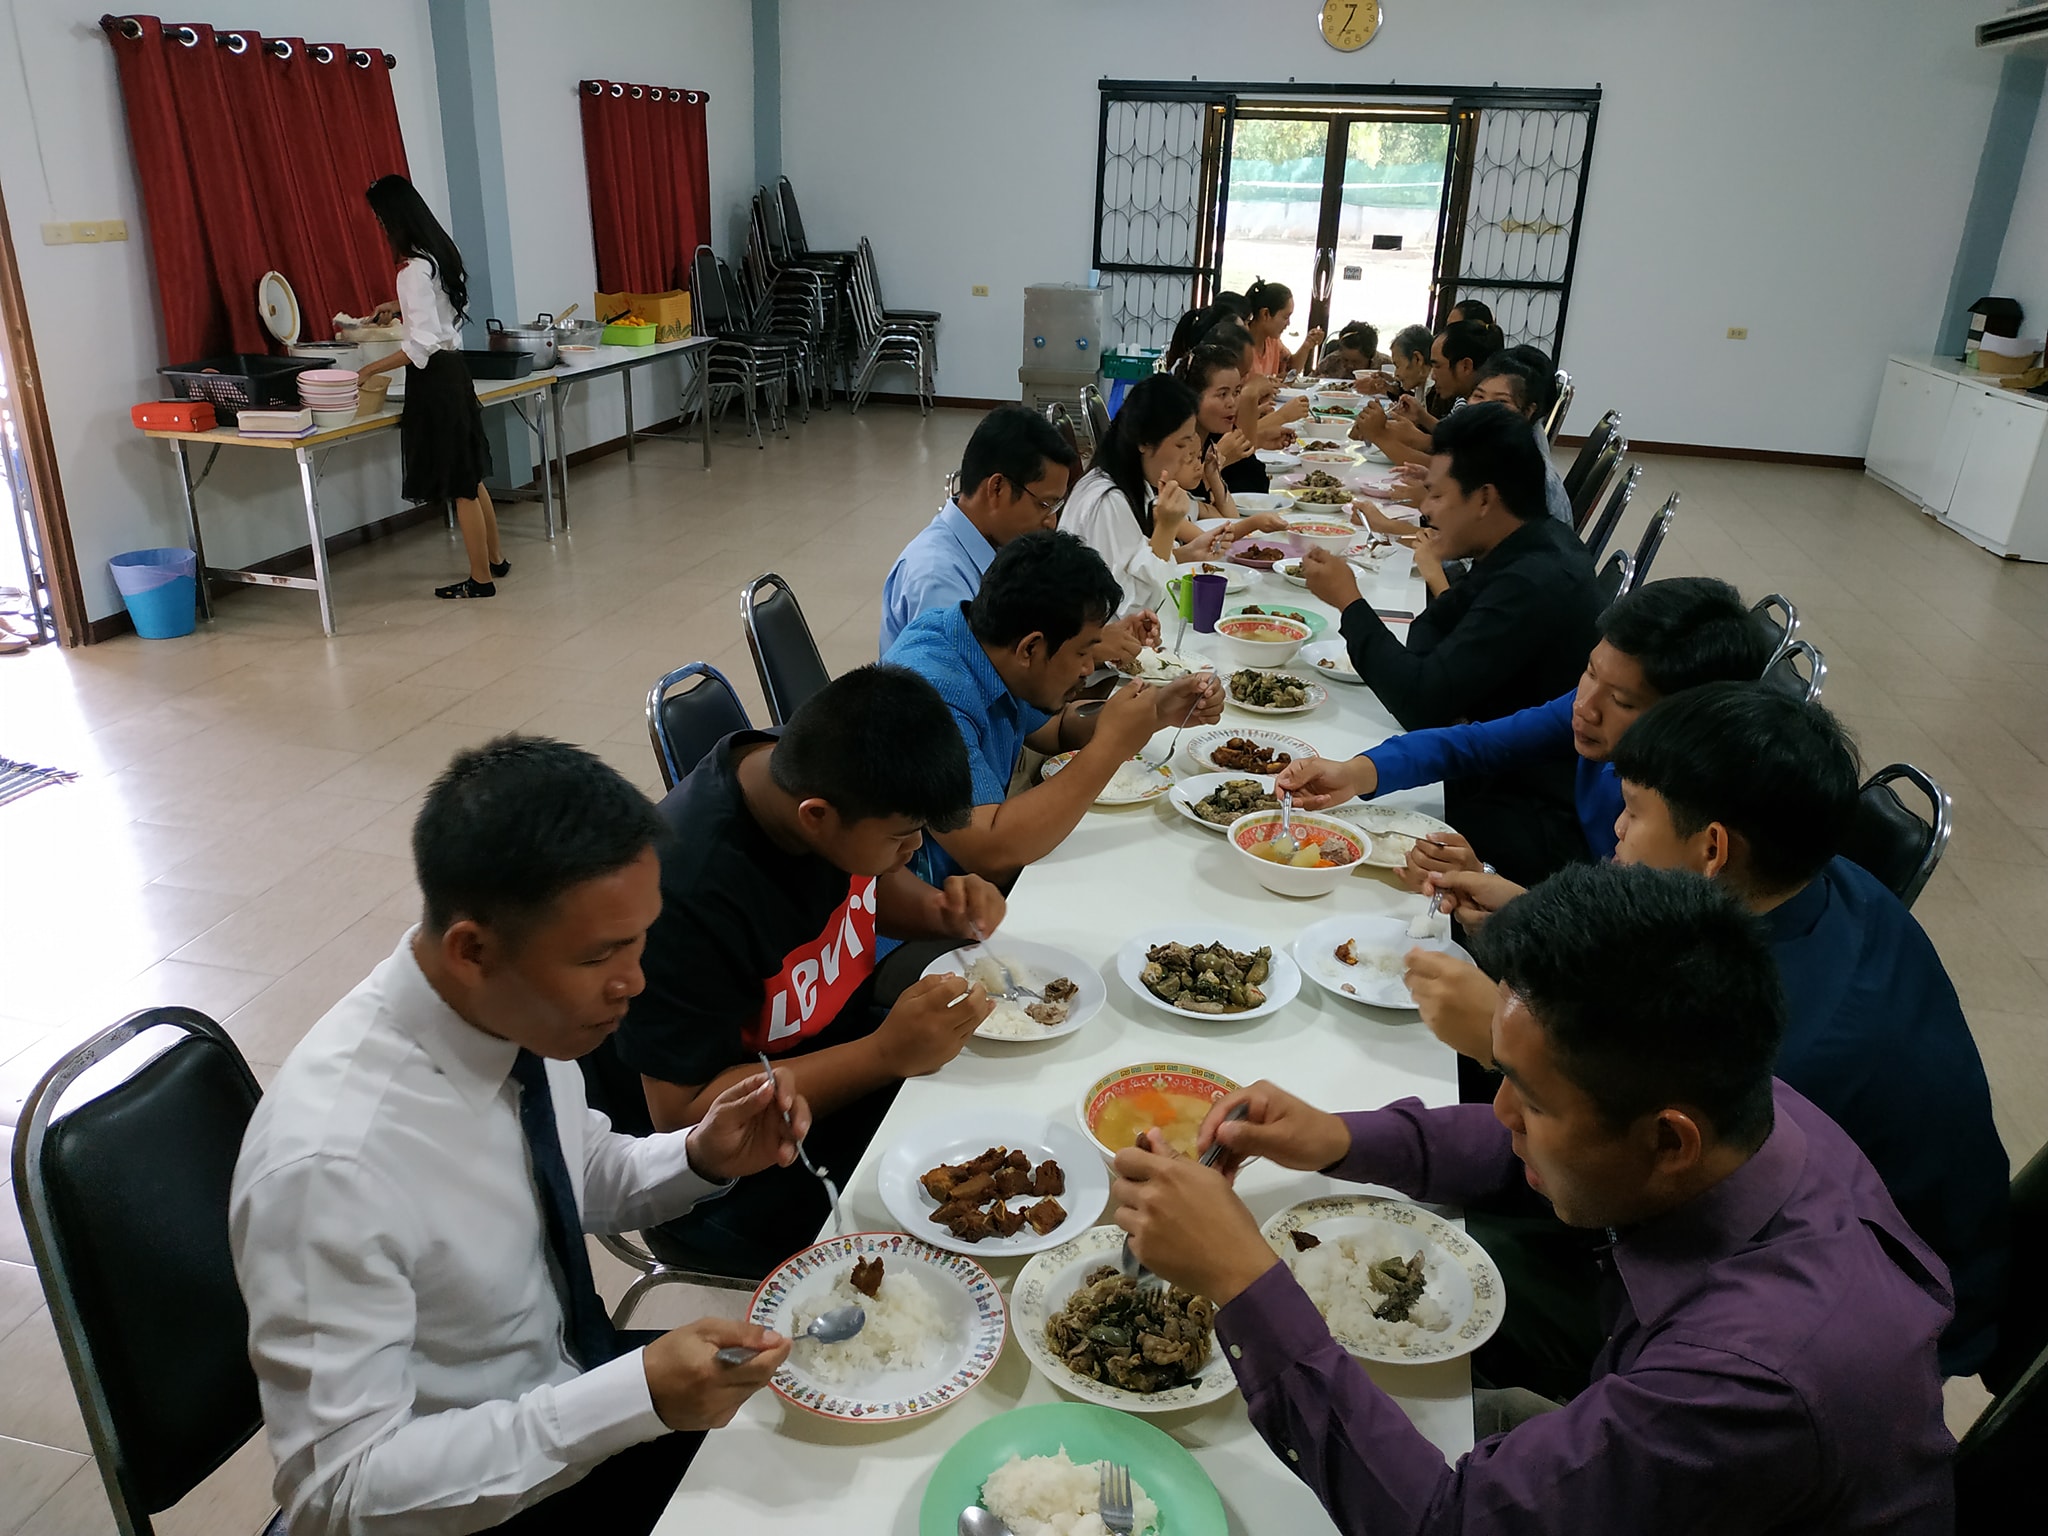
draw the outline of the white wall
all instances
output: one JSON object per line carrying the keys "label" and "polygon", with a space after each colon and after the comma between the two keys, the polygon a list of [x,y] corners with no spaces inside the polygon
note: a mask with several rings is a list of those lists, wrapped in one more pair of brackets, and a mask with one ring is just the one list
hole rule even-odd
{"label": "white wall", "polygon": [[[121,606],[104,561],[125,550],[186,542],[168,449],[135,433],[128,416],[132,403],[160,397],[159,366],[190,360],[165,357],[149,249],[111,47],[96,22],[106,6],[71,0],[0,0],[0,183],[13,233],[89,616],[104,616]],[[426,8],[410,0],[355,0],[345,8],[303,0],[216,0],[204,13],[213,25],[383,48],[399,61],[391,81],[413,176],[430,205],[446,211],[446,177]],[[308,535],[289,455],[224,453],[200,495],[210,563],[239,566],[307,543]],[[335,452],[321,487],[326,527],[332,533],[388,515],[399,508],[395,444]],[[37,228],[43,221],[126,219],[131,237],[126,243],[44,247]]]}
{"label": "white wall", "polygon": [[[1563,359],[1580,381],[1581,429],[1609,403],[1622,405],[1632,437],[1854,456],[1864,451],[1885,354],[1932,347],[1998,79],[1998,61],[1973,55],[1968,12],[1915,0],[1731,0],[1705,7],[1618,0],[1468,0],[1455,7],[1398,6],[1367,52],[1342,56],[1321,43],[1309,2],[1248,11],[1239,0],[1040,0],[1026,7],[987,0],[782,0],[783,146],[813,244],[829,249],[871,235],[889,304],[943,310],[939,389],[949,395],[1015,398],[1024,285],[1083,279],[1090,260],[1100,76],[1605,87]],[[1728,326],[1747,326],[1747,343],[1726,341]]]}
{"label": "white wall", "polygon": [[2017,298],[2026,314],[2021,329],[2028,337],[2040,337],[2048,326],[2048,97],[2044,97],[2041,112],[2035,124],[1993,288],[1994,295]]}
{"label": "white wall", "polygon": [[[711,177],[712,245],[730,260],[738,255],[754,180],[752,12],[749,0],[608,0],[569,24],[559,0],[494,0],[491,8],[513,253],[513,279],[521,319],[580,303],[579,317],[589,318],[595,289],[595,258],[576,83],[586,77],[708,90],[707,139]],[[613,376],[583,386],[571,397],[565,429],[571,451],[624,433],[620,381]],[[682,364],[673,362],[633,371],[637,425],[676,415]]]}

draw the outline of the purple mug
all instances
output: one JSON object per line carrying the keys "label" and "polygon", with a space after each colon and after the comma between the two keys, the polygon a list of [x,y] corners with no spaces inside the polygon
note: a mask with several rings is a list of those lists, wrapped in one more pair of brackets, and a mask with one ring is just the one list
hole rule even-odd
{"label": "purple mug", "polygon": [[1219,574],[1196,573],[1192,577],[1191,623],[1194,630],[1204,634],[1213,633],[1221,615],[1228,584],[1227,576]]}

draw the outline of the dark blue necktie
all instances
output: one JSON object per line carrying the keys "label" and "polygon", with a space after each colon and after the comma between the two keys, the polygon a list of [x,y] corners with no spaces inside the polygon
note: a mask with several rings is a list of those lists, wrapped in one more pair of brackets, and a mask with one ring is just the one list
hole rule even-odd
{"label": "dark blue necktie", "polygon": [[515,1060],[511,1075],[520,1088],[519,1117],[529,1152],[548,1241],[564,1285],[564,1324],[566,1340],[578,1363],[587,1371],[609,1361],[620,1351],[617,1336],[594,1285],[572,1183],[562,1150],[544,1060],[522,1047]]}

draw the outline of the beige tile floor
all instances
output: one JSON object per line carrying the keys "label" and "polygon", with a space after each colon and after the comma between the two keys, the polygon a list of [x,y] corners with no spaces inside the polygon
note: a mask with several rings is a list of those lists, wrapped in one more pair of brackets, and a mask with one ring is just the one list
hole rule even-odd
{"label": "beige tile floor", "polygon": [[[252,590],[229,595],[212,627],[180,642],[120,641],[79,653],[0,658],[0,755],[78,769],[80,782],[0,808],[0,863],[12,886],[0,916],[0,1122],[7,1122],[59,1044],[148,1002],[184,1002],[221,1019],[265,1077],[315,1018],[390,950],[415,913],[406,835],[420,792],[454,749],[515,728],[585,742],[649,790],[659,787],[641,713],[650,681],[687,659],[713,660],[761,713],[736,611],[740,583],[771,567],[792,580],[834,670],[872,659],[878,586],[901,543],[931,514],[975,416],[882,407],[820,414],[763,453],[727,434],[705,474],[691,445],[652,443],[577,471],[574,533],[548,546],[530,505],[507,509],[505,543],[516,570],[491,603],[436,603],[427,588],[460,570],[456,537],[430,526],[338,559],[339,637],[323,640],[308,596]],[[2017,1160],[2048,1136],[2048,568],[1998,562],[1852,472],[1653,458],[1624,540],[1673,489],[1685,498],[1657,574],[1704,572],[1793,598],[1830,667],[1825,697],[1859,733],[1870,765],[1909,759],[1937,775],[1958,802],[1955,845],[1915,910],[1946,957],[1990,1070],[1999,1124]],[[113,1528],[10,1198],[0,1205],[0,1535],[81,1536]],[[256,1531],[269,1512],[267,1456],[253,1444],[159,1524],[165,1532]],[[670,1288],[640,1318],[665,1325],[734,1297],[690,1298]],[[1982,1399],[1959,1388],[1951,1402],[1960,1423]]]}

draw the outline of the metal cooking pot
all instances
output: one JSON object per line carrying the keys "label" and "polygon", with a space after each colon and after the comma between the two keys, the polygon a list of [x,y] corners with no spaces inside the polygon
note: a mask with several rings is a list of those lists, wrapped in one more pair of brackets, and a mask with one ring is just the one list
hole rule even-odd
{"label": "metal cooking pot", "polygon": [[531,353],[533,357],[535,370],[553,369],[558,363],[557,338],[550,315],[543,314],[533,326],[507,327],[495,318],[487,319],[488,349],[494,352],[507,351]]}

